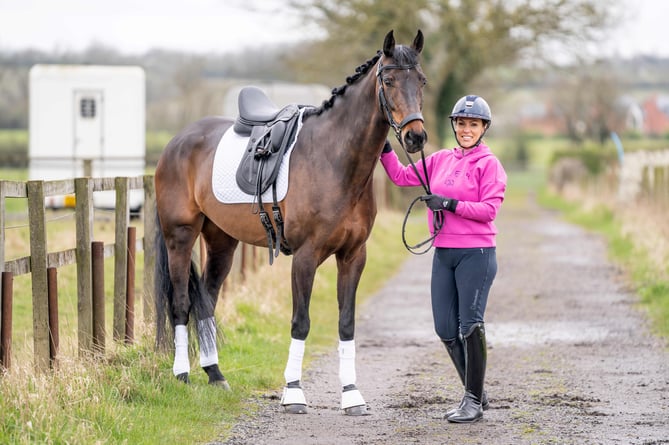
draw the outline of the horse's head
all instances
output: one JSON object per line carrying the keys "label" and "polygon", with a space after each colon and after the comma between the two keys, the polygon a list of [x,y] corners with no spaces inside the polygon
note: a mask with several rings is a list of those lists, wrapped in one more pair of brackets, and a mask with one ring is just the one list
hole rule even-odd
{"label": "horse's head", "polygon": [[424,39],[422,33],[419,29],[411,47],[396,45],[392,29],[385,37],[383,48],[383,54],[377,65],[377,81],[378,95],[381,109],[402,144],[409,153],[415,153],[423,149],[427,139],[422,113],[423,99],[423,90],[427,80],[418,62],[418,57],[423,47]]}

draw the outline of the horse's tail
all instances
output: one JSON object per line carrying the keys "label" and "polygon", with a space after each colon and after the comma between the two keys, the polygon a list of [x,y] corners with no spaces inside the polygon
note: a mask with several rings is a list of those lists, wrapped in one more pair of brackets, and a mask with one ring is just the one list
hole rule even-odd
{"label": "horse's tail", "polygon": [[[159,218],[156,209],[155,261],[155,276],[154,287],[155,291],[156,347],[161,350],[167,350],[174,335],[174,318],[172,310],[174,291],[169,272],[167,248]],[[190,265],[188,290],[191,303],[190,312],[199,320],[206,317],[206,314],[213,314],[213,303],[210,298],[207,298],[196,265],[196,261],[192,260]]]}
{"label": "horse's tail", "polygon": [[[167,350],[169,346],[167,334],[168,328],[173,334],[174,320],[171,310],[173,291],[173,287],[170,278],[168,264],[167,249],[159,218],[156,211],[156,228],[154,244],[155,246],[155,256],[154,293],[155,309],[156,331],[156,347],[161,350]],[[167,320],[169,320],[169,327],[167,321]]]}

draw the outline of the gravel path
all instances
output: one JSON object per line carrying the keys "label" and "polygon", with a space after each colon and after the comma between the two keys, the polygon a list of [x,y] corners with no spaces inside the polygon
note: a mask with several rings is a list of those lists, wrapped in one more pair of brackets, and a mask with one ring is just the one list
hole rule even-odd
{"label": "gravel path", "polygon": [[443,413],[458,403],[463,391],[445,350],[433,332],[429,300],[431,254],[411,257],[379,293],[358,309],[359,319],[356,332],[358,385],[368,404],[370,416],[346,417],[340,411],[337,351],[319,357],[303,375],[303,385],[309,406],[308,415],[285,415],[279,404],[280,391],[249,402],[260,404],[258,416],[243,419],[219,445],[306,444],[656,444],[669,443],[669,352],[662,342],[649,334],[648,324],[635,305],[636,297],[625,288],[624,275],[607,260],[604,240],[560,220],[557,214],[540,209],[528,201],[525,205],[505,204],[499,217],[498,259],[499,270],[488,304],[486,324],[489,351],[486,384],[491,406],[478,424],[456,425],[443,420]]}

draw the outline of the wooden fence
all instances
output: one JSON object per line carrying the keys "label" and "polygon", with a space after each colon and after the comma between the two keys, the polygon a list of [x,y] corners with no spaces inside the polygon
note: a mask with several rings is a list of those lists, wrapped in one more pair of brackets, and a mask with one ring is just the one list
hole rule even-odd
{"label": "wooden fence", "polygon": [[[73,180],[17,182],[0,180],[0,271],[2,275],[2,305],[0,355],[4,368],[9,367],[11,352],[11,328],[12,284],[14,275],[31,273],[32,289],[34,360],[37,370],[49,368],[53,361],[58,342],[57,311],[57,286],[55,282],[55,272],[58,267],[76,263],[78,322],[77,320],[78,348],[80,355],[99,352],[101,333],[95,323],[94,294],[99,285],[93,272],[97,268],[96,259],[114,256],[113,335],[114,340],[127,340],[132,337],[134,308],[129,306],[128,298],[134,299],[134,283],[129,286],[129,279],[134,281],[134,253],[137,248],[144,251],[143,306],[145,317],[150,317],[153,311],[153,275],[155,258],[152,241],[155,234],[155,198],[152,175],[132,178],[125,177],[109,178],[78,178]],[[49,196],[66,195],[75,194],[77,247],[65,251],[47,252],[45,198]],[[5,262],[5,229],[6,225],[5,198],[27,198],[30,236],[30,256]],[[115,242],[109,245],[93,242],[93,227],[94,215],[93,192],[115,190]],[[136,240],[134,228],[130,226],[129,192],[135,189],[144,189],[144,207],[151,210],[144,212],[144,238]]]}
{"label": "wooden fence", "polygon": [[650,151],[637,151],[625,154],[619,175],[618,196],[621,200],[631,201],[641,198],[657,202],[666,207],[669,203],[669,149]]}

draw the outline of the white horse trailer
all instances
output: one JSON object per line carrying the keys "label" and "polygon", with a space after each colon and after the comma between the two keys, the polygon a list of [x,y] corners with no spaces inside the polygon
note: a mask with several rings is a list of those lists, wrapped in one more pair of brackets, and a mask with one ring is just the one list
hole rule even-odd
{"label": "white horse trailer", "polygon": [[[29,78],[30,97],[29,104],[29,177],[33,180],[47,180],[70,179],[81,177],[130,177],[144,175],[145,166],[145,72],[140,66],[47,65],[39,64],[31,68]],[[94,193],[94,206],[102,208],[115,208],[115,196],[113,191]],[[48,197],[46,205],[52,207],[72,206],[74,202],[72,197]],[[130,208],[137,211],[143,203],[143,191],[131,190],[129,197]]]}

